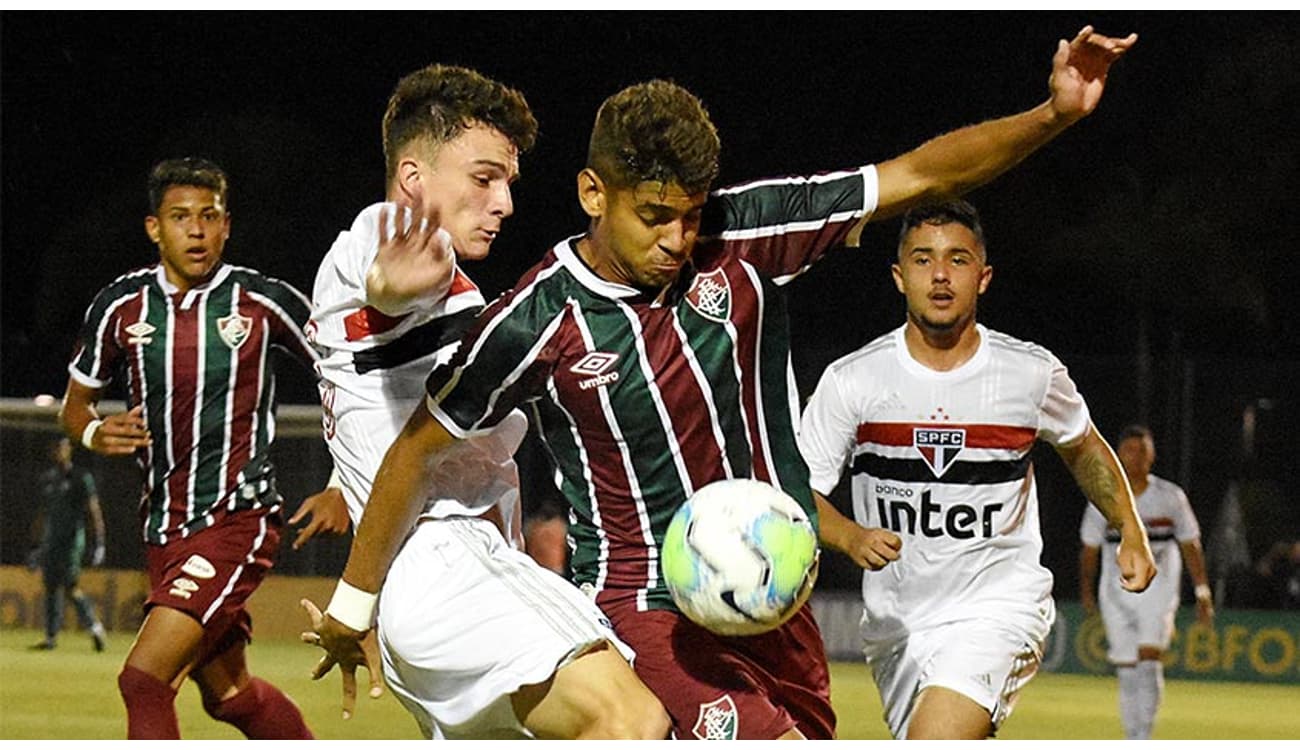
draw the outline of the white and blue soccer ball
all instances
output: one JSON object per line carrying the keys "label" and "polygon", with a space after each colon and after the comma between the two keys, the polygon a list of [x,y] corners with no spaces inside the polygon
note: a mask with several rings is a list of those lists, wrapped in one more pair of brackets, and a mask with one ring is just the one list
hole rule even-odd
{"label": "white and blue soccer ball", "polygon": [[778,628],[807,601],[817,576],[819,555],[816,533],[807,514],[795,500],[769,484],[748,478],[718,481],[697,490],[675,514],[664,538],[661,560],[665,580],[678,608],[692,621],[720,635],[752,635]]}

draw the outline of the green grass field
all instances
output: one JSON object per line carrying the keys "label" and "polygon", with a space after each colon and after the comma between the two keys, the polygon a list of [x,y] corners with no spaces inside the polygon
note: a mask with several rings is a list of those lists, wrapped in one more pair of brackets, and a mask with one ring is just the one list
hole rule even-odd
{"label": "green grass field", "polygon": [[[57,651],[31,652],[27,647],[41,638],[35,630],[2,629],[0,639],[0,739],[117,739],[125,736],[125,714],[116,691],[116,675],[132,637],[113,633],[106,653],[93,653],[88,637],[77,631],[64,631]],[[1156,739],[1293,739],[1300,736],[1300,686],[1199,682],[1170,680],[1156,731]],[[390,695],[373,702],[364,696],[352,720],[342,721],[339,710],[339,683],[335,674],[316,684],[307,676],[318,651],[293,641],[257,641],[248,652],[253,671],[277,684],[296,700],[317,737],[324,739],[417,739],[414,722]],[[1114,679],[1073,675],[1041,674],[1027,688],[1016,711],[999,735],[1004,739],[1121,739]],[[839,737],[847,739],[887,738],[874,688],[862,664],[834,664],[832,670],[833,699],[839,718]],[[238,732],[207,717],[200,706],[197,690],[188,684],[176,699],[182,735],[188,739],[236,739]]]}

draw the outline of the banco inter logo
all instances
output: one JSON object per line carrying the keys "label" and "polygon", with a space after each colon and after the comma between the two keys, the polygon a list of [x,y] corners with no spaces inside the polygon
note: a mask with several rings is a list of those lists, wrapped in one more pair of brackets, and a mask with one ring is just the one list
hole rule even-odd
{"label": "banco inter logo", "polygon": [[941,477],[955,461],[965,444],[966,429],[953,429],[921,428],[914,428],[913,444],[936,477]]}
{"label": "banco inter logo", "polygon": [[618,381],[618,371],[608,371],[618,362],[619,354],[596,351],[588,353],[568,369],[575,374],[581,376],[591,376],[583,380],[578,381],[579,388],[585,390]]}

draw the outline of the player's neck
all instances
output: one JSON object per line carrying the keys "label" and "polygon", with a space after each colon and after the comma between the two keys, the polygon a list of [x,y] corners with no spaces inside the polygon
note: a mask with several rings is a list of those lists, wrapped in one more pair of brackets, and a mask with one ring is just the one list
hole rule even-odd
{"label": "player's neck", "polygon": [[963,325],[947,329],[935,329],[924,325],[909,317],[904,333],[904,337],[909,353],[914,360],[932,370],[944,372],[956,369],[971,359],[979,349],[980,337],[973,318]]}
{"label": "player's neck", "polygon": [[1129,477],[1130,486],[1135,497],[1139,496],[1145,492],[1149,485],[1149,474],[1137,478]]}

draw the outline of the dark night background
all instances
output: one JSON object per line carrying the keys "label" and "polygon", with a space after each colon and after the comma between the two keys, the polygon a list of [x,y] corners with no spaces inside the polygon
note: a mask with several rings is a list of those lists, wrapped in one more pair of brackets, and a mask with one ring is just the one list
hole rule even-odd
{"label": "dark night background", "polygon": [[[383,197],[380,115],[397,78],[434,60],[472,66],[525,92],[543,132],[515,192],[516,211],[487,261],[468,268],[489,296],[503,290],[555,240],[585,227],[572,186],[600,100],[629,82],[668,77],[695,91],[709,108],[724,140],[722,182],[843,167],[889,158],[943,131],[1042,102],[1055,43],[1088,23],[1113,36],[1138,31],[1141,41],[1115,68],[1099,111],[1000,180],[969,196],[983,212],[996,277],[979,313],[986,325],[1049,347],[1070,367],[1105,435],[1138,418],[1153,424],[1160,453],[1156,471],[1187,486],[1208,543],[1226,492],[1236,489],[1248,517],[1252,558],[1274,540],[1296,537],[1299,496],[1287,481],[1296,462],[1285,435],[1296,423],[1300,351],[1294,296],[1300,282],[1296,259],[1300,74],[1300,16],[1278,13],[930,13],[312,13],[3,13],[2,30],[3,231],[0,396],[61,395],[76,328],[93,293],[122,272],[157,258],[143,231],[146,171],[159,158],[192,154],[215,158],[232,176],[233,235],[225,257],[288,280],[309,293],[319,258],[362,207]],[[864,234],[864,250],[836,253],[793,284],[794,367],[806,393],[828,362],[901,323],[903,305],[887,274],[897,225],[885,223]],[[1038,449],[1046,564],[1058,574],[1058,594],[1073,598],[1077,524],[1084,501],[1051,451]],[[283,401],[313,403],[315,391],[306,375],[284,368]],[[8,505],[21,497],[12,473],[3,491]],[[851,585],[852,573],[832,566],[827,579]]]}

